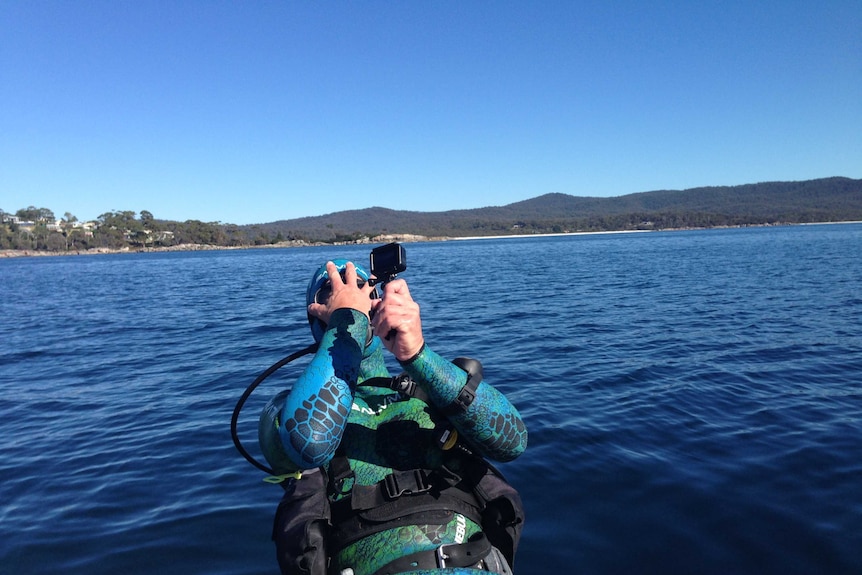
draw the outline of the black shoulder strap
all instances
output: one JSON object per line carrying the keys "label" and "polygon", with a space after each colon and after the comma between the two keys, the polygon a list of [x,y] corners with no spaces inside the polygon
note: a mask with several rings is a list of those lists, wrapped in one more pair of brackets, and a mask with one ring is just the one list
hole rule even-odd
{"label": "black shoulder strap", "polygon": [[382,387],[394,390],[406,397],[415,398],[420,400],[427,404],[431,404],[427,393],[412,380],[407,373],[402,373],[397,376],[389,378],[381,377],[371,378],[362,382],[358,385],[365,386]]}
{"label": "black shoulder strap", "polygon": [[[464,413],[475,399],[478,386],[483,380],[483,366],[478,360],[467,357],[456,357],[452,363],[468,374],[465,385],[459,392],[458,396],[448,405],[439,409],[447,417]],[[397,376],[391,378],[381,377],[371,378],[361,383],[362,386],[372,386],[389,388],[400,393],[404,396],[418,399],[431,406],[430,398],[427,393],[411,379],[407,373],[403,372]]]}

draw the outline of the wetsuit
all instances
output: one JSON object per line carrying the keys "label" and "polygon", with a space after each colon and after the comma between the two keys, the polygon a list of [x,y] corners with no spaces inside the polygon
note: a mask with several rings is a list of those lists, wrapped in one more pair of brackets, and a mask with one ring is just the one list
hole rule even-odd
{"label": "wetsuit", "polygon": [[[468,379],[467,373],[426,346],[414,357],[400,365],[424,393],[422,400],[381,386],[364,385],[378,378],[389,378],[379,338],[368,339],[368,317],[354,310],[340,309],[333,313],[315,356],[284,401],[278,429],[284,456],[279,465],[281,472],[322,467],[330,478],[329,497],[336,518],[339,507],[350,509],[349,497],[357,491],[385,483],[388,476],[416,469],[457,476],[465,474],[477,454],[497,461],[510,461],[522,453],[527,443],[527,431],[516,409],[499,391],[483,381],[475,389],[475,398],[466,406],[459,396]],[[401,512],[391,527],[377,530],[357,540],[349,540],[332,552],[330,573],[350,568],[355,575],[372,575],[395,559],[437,549],[443,544],[462,543],[476,538],[482,527],[456,504],[447,506],[451,508],[412,515]],[[438,568],[428,571],[407,568],[400,573],[487,573],[492,560],[466,568]],[[441,430],[451,437],[454,428],[459,445],[441,441]]]}

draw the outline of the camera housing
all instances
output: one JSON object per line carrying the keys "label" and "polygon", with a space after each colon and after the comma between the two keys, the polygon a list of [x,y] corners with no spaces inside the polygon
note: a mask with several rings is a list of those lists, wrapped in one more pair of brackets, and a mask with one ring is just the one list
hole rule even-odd
{"label": "camera housing", "polygon": [[370,270],[372,275],[376,277],[371,280],[372,285],[380,284],[384,284],[395,278],[397,274],[407,270],[406,257],[406,252],[403,246],[397,242],[393,242],[382,246],[372,249],[370,256]]}

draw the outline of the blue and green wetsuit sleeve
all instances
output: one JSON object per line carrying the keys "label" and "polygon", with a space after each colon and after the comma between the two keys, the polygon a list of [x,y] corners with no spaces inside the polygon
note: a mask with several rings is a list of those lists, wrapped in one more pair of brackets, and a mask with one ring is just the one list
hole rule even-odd
{"label": "blue and green wetsuit sleeve", "polygon": [[279,432],[285,452],[291,461],[301,469],[308,469],[324,465],[333,457],[345,430],[353,401],[353,395],[360,373],[368,330],[368,318],[360,312],[350,309],[339,309],[333,313],[315,356],[294,385],[284,404]]}
{"label": "blue and green wetsuit sleeve", "polygon": [[[478,385],[475,398],[463,413],[449,416],[449,420],[461,436],[484,456],[497,461],[506,462],[515,459],[527,448],[527,432],[525,424],[517,410],[504,395],[491,385],[483,381]],[[417,356],[401,364],[409,376],[425,390],[433,404],[441,409],[451,404],[458,396],[467,381],[467,373],[434,352],[426,344]]]}

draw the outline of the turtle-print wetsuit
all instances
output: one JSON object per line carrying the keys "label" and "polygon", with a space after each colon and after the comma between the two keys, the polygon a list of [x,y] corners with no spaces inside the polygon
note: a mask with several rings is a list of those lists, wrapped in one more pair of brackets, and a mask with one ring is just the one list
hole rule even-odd
{"label": "turtle-print wetsuit", "polygon": [[[516,409],[497,389],[482,381],[475,390],[475,399],[463,410],[450,409],[467,381],[467,373],[426,346],[414,357],[400,365],[427,396],[423,401],[384,387],[362,385],[375,378],[389,378],[379,338],[368,339],[368,317],[352,309],[339,309],[333,313],[315,356],[284,401],[278,431],[285,457],[285,466],[298,470],[322,467],[331,475],[333,458],[349,462],[349,473],[340,493],[328,493],[334,507],[355,486],[374,486],[396,470],[428,469],[459,473],[472,455],[440,442],[440,429],[455,429],[462,444],[480,455],[498,461],[510,461],[522,453],[527,443],[527,431]],[[336,573],[349,567],[355,575],[371,575],[393,560],[421,551],[437,549],[441,544],[462,543],[481,530],[480,525],[454,510],[442,520],[416,524],[399,524],[353,541],[332,556]],[[402,571],[414,574],[488,573],[485,569],[447,568],[428,571]]]}

